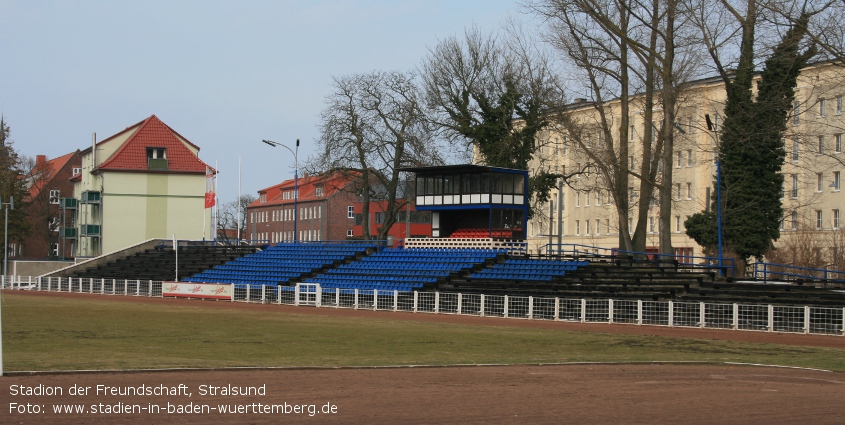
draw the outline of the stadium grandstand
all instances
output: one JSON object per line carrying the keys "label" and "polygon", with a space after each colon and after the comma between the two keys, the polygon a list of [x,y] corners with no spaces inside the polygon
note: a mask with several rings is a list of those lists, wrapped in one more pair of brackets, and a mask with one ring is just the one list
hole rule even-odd
{"label": "stadium grandstand", "polygon": [[[471,294],[658,301],[721,302],[762,302],[786,305],[845,305],[845,273],[822,270],[795,270],[785,266],[770,265],[751,278],[733,279],[733,263],[712,258],[635,253],[578,245],[548,245],[542,255],[528,254],[523,223],[527,215],[527,173],[523,171],[466,165],[409,169],[417,174],[416,197],[417,210],[432,212],[432,233],[429,237],[406,239],[398,249],[376,241],[302,241],[244,247],[180,246],[181,282],[231,284],[248,293],[258,287],[263,295],[269,286],[272,292],[291,291],[299,284],[321,287],[325,290],[409,293],[413,291],[444,291]],[[172,281],[175,252],[172,246],[161,245],[93,266],[79,265],[52,276],[84,278],[144,279]]]}

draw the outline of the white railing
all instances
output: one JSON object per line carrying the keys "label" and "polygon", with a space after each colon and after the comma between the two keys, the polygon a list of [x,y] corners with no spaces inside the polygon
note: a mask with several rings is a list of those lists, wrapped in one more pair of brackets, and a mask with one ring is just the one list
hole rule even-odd
{"label": "white railing", "polygon": [[[416,292],[323,288],[313,284],[296,287],[281,287],[266,285],[236,285],[233,302],[242,302],[314,306],[324,308],[344,308],[364,310],[444,314],[590,323],[605,323],[793,333],[832,335],[845,335],[845,307],[796,306],[707,302],[692,302],[592,299],[472,294],[441,292]],[[79,278],[40,278],[18,277],[2,279],[2,287],[15,290],[27,290],[133,296],[162,297],[162,281],[150,281]]]}

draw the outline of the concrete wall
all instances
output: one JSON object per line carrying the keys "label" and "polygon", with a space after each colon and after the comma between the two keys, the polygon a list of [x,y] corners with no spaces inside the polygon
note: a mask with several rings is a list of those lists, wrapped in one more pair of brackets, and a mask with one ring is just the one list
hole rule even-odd
{"label": "concrete wall", "polygon": [[10,261],[10,269],[11,275],[18,276],[38,276],[59,270],[75,264],[73,261]]}

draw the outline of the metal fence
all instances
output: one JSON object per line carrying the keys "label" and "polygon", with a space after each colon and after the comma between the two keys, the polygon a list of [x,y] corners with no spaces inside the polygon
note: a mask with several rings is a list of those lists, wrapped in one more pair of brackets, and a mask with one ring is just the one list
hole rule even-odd
{"label": "metal fence", "polygon": [[[234,291],[234,302],[243,302],[385,311],[444,314],[590,323],[601,323],[796,333],[845,336],[845,307],[795,306],[756,304],[595,299],[577,299],[545,297],[471,294],[443,292],[410,292],[323,288],[315,284],[301,284],[295,287],[281,287],[266,285],[237,285]],[[2,287],[7,289],[132,296],[162,297],[162,281],[153,281],[77,278],[47,278],[16,277],[2,279]]]}

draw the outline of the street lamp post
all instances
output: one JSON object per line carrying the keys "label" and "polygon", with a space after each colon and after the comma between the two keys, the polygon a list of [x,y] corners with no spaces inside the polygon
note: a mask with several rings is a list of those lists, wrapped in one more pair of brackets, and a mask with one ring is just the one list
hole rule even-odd
{"label": "street lamp post", "polygon": [[14,198],[10,197],[8,203],[2,201],[2,204],[5,208],[5,216],[4,239],[4,258],[3,269],[4,283],[6,277],[8,274],[8,218],[10,206],[13,211],[14,209]]}
{"label": "street lamp post", "polygon": [[[10,208],[14,211],[14,198],[10,197],[8,203],[0,201],[5,208],[5,216],[4,239],[4,255],[3,278],[3,283],[0,288],[4,287],[7,278],[8,254],[8,217]],[[3,376],[2,342],[2,323],[0,320],[0,376]],[[0,318],[3,316],[0,313]]]}
{"label": "street lamp post", "polygon": [[[719,275],[723,275],[722,266],[723,249],[722,230],[721,177],[721,158],[719,153],[717,150],[716,173],[717,183],[716,188],[717,206],[717,243]],[[705,118],[708,131],[712,131],[714,134],[718,150],[719,139],[718,134],[718,130],[711,121],[709,114],[705,114]]]}
{"label": "street lamp post", "polygon": [[294,156],[295,161],[294,202],[294,243],[298,242],[297,222],[299,213],[298,210],[298,149],[300,144],[300,140],[296,139],[295,151],[283,144],[264,139],[262,142],[274,147],[281,146],[290,151]]}

